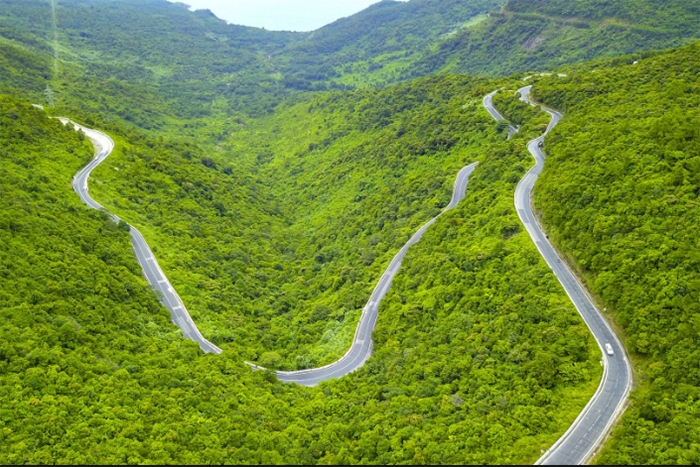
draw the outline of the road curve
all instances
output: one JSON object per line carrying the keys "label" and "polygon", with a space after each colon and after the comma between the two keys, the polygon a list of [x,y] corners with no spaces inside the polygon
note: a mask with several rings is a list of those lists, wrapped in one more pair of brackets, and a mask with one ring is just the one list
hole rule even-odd
{"label": "road curve", "polygon": [[[443,214],[456,206],[464,198],[469,178],[478,163],[474,163],[460,170],[457,176],[451,202],[439,215],[420,228],[394,258],[378,283],[362,313],[350,350],[339,360],[325,367],[293,372],[277,372],[277,376],[280,381],[308,386],[313,386],[323,381],[344,376],[362,367],[372,353],[373,343],[371,335],[376,326],[379,304],[389,290],[393,280],[409,247],[418,242],[428,228]],[[133,249],[148,282],[161,295],[163,303],[171,313],[175,324],[182,330],[185,337],[197,342],[204,352],[220,354],[222,350],[205,339],[199,331],[185,307],[183,302],[166,277],[142,234],[132,226],[130,227]],[[96,157],[73,178],[73,188],[85,204],[94,209],[108,211],[90,196],[88,182],[91,172],[109,156],[115,147],[113,140],[106,134],[74,123],[67,119],[59,118],[65,124],[73,124],[74,128],[81,131],[92,141],[97,153]],[[109,213],[115,222],[121,221],[116,215]],[[255,369],[264,369],[253,364],[247,363]]]}
{"label": "road curve", "polygon": [[[528,148],[537,163],[523,178],[516,189],[515,204],[520,218],[544,259],[552,269],[596,339],[603,354],[605,370],[599,389],[571,427],[537,463],[544,465],[577,465],[589,460],[623,410],[631,387],[632,379],[631,366],[621,343],[605,319],[596,308],[580,283],[557,254],[539,225],[531,208],[531,193],[544,166],[545,158],[539,145],[562,118],[561,114],[549,109],[542,108],[553,117],[545,134],[528,143]],[[350,350],[337,362],[321,368],[291,372],[276,372],[280,381],[312,386],[329,379],[342,377],[360,368],[371,355],[373,346],[371,335],[376,325],[380,302],[389,290],[392,282],[409,248],[420,240],[424,233],[443,214],[457,205],[464,198],[469,177],[478,164],[474,163],[461,170],[456,179],[452,200],[442,213],[420,228],[394,258],[377,285],[363,311]],[[203,337],[192,320],[183,303],[163,272],[141,233],[131,225],[131,238],[135,254],[149,283],[162,296],[163,304],[170,310],[174,321],[182,330],[186,338],[198,342],[203,351],[218,354],[223,352]],[[90,197],[88,183],[91,172],[109,156],[114,148],[114,141],[105,134],[73,123],[75,128],[82,131],[94,144],[97,156],[73,178],[73,188],[85,204],[94,209],[107,210]],[[498,91],[484,97],[484,107],[498,121],[505,120],[493,106],[492,99]],[[524,101],[534,104],[528,98],[532,85],[518,90]],[[607,355],[603,346],[608,343],[613,347],[614,356]],[[518,131],[510,125],[509,138]],[[68,119],[60,118],[64,124],[72,123]],[[120,221],[119,217],[109,213],[116,222]]]}
{"label": "road curve", "polygon": [[[501,121],[505,121],[505,119],[495,108],[493,104],[493,97],[501,90],[497,90],[484,97],[483,104],[486,109],[491,115],[495,119],[500,122]],[[519,130],[511,125],[509,125],[508,139],[513,138],[511,137]]]}
{"label": "road curve", "polygon": [[[222,350],[204,338],[198,329],[188,312],[183,302],[161,269],[153,253],[141,233],[130,225],[130,234],[135,255],[143,270],[144,275],[149,283],[160,296],[164,305],[171,313],[173,321],[182,331],[185,337],[198,343],[203,352],[221,354]],[[76,124],[65,118],[58,118],[64,124],[72,124],[76,130],[82,131],[92,142],[96,150],[96,156],[90,163],[74,176],[72,184],[74,190],[88,207],[108,212],[116,223],[121,220],[90,197],[88,183],[91,172],[105,160],[114,150],[115,144],[109,136],[101,132]]]}
{"label": "road curve", "polygon": [[[545,156],[540,147],[548,133],[561,121],[562,115],[552,110],[542,107],[552,118],[545,134],[529,142],[528,149],[535,159],[536,164],[525,176],[516,188],[515,205],[520,218],[539,251],[557,277],[594,336],[603,353],[604,374],[598,390],[566,433],[537,461],[536,465],[578,465],[589,461],[623,411],[632,385],[632,369],[624,348],[607,321],[597,309],[581,284],[558,255],[537,221],[531,206],[532,190],[545,164]],[[532,86],[527,86],[517,91],[523,101],[536,105],[528,98]],[[496,120],[503,120],[502,116],[492,107],[485,107]],[[610,344],[614,352],[613,356],[606,355],[605,344]]]}
{"label": "road curve", "polygon": [[[372,333],[376,326],[380,303],[390,289],[393,280],[401,265],[402,261],[410,247],[419,241],[428,228],[432,225],[446,212],[457,206],[460,201],[464,199],[469,178],[478,163],[474,163],[459,171],[454,186],[452,199],[448,206],[436,217],[421,227],[395,256],[379,281],[362,312],[351,347],[347,353],[339,360],[329,365],[319,368],[290,372],[279,371],[275,373],[279,380],[288,383],[295,383],[305,386],[314,386],[320,382],[344,376],[353,372],[362,367],[372,354],[373,346]],[[247,363],[255,369],[264,369],[255,365]]]}

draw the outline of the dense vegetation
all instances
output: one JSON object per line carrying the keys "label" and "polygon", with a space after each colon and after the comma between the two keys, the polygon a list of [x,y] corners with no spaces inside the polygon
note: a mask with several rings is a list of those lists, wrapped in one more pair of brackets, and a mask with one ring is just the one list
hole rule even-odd
{"label": "dense vegetation", "polygon": [[424,222],[433,217],[449,202],[456,173],[470,162],[467,155],[484,147],[484,131],[493,125],[480,107],[480,98],[490,89],[482,79],[446,77],[375,91],[325,95],[280,110],[273,116],[239,128],[221,150],[232,155],[237,166],[219,167],[205,155],[180,156],[153,142],[140,150],[131,150],[136,140],[119,141],[120,150],[94,176],[101,182],[92,189],[96,196],[119,215],[146,229],[152,244],[157,245],[177,287],[186,298],[203,330],[219,345],[234,341],[245,345],[247,358],[286,369],[302,369],[332,362],[347,350],[362,309],[380,276],[398,250]]}
{"label": "dense vegetation", "polygon": [[[0,95],[0,436],[0,463],[274,463],[521,463],[534,461],[567,428],[594,391],[600,376],[598,349],[522,228],[512,207],[513,188],[531,162],[524,143],[544,129],[547,118],[513,96],[517,81],[446,75],[379,89],[349,90],[450,70],[496,75],[681,44],[697,36],[698,4],[690,0],[540,1],[511,0],[500,13],[501,1],[413,0],[407,3],[387,1],[313,33],[277,33],[225,24],[207,12],[193,12],[164,0],[60,0],[53,15],[49,0],[0,0],[0,92],[48,105],[50,114],[68,116],[112,134],[118,149],[90,180],[95,197],[142,230],[206,336],[225,349],[223,356],[205,356],[175,328],[143,279],[130,250],[126,229],[81,206],[68,181],[92,152],[85,139],[21,100]],[[600,463],[699,463],[700,360],[698,162],[698,45],[667,54],[653,52],[567,67],[571,78],[537,81],[537,98],[569,113],[546,144],[549,158],[536,201],[552,237],[623,329],[640,377],[631,406]],[[465,202],[440,220],[410,252],[380,313],[374,357],[357,373],[310,390],[281,384],[269,373],[251,373],[244,359],[279,368],[304,368],[330,362],[346,350],[361,309],[380,273],[412,233],[448,202],[457,170],[479,159]],[[482,95],[501,87],[495,105],[522,130],[511,142],[480,106]]]}
{"label": "dense vegetation", "polygon": [[546,131],[551,119],[546,113],[537,111],[528,103],[522,100],[522,96],[517,91],[526,84],[519,80],[509,83],[511,89],[503,89],[493,97],[493,105],[506,120],[510,124],[518,128],[527,123],[539,130],[533,137],[537,137]]}
{"label": "dense vegetation", "polygon": [[700,18],[700,5],[694,0],[630,0],[618,1],[576,0],[510,0],[503,11],[491,14],[490,19],[436,45],[431,52],[422,57],[404,74],[409,78],[439,71],[464,72],[490,75],[515,73],[521,71],[552,69],[566,64],[604,57],[613,57],[646,50],[666,48],[686,44],[700,37],[697,25]]}
{"label": "dense vegetation", "polygon": [[383,1],[358,14],[338,21],[312,33],[274,32],[226,24],[207,11],[189,12],[183,5],[160,0],[62,0],[56,3],[54,18],[49,0],[0,0],[0,55],[12,54],[31,68],[27,74],[3,69],[2,88],[14,83],[40,97],[49,85],[52,96],[42,96],[42,103],[107,115],[147,129],[162,130],[170,126],[197,123],[216,132],[229,116],[234,120],[269,114],[281,102],[302,92],[354,88],[385,84],[446,71],[498,75],[559,66],[579,61],[678,45],[698,37],[699,6],[693,0],[600,2],[590,0],[533,2],[512,0],[503,8],[503,0],[412,0],[408,2]]}
{"label": "dense vegetation", "polygon": [[311,34],[305,40],[294,43],[285,49],[280,57],[289,76],[285,76],[286,83],[300,89],[308,89],[325,81],[337,82],[354,87],[364,87],[371,84],[382,84],[399,80],[402,71],[409,67],[433,45],[486,18],[490,11],[500,9],[504,0],[414,0],[407,2],[384,0],[355,15],[342,19]]}
{"label": "dense vegetation", "polygon": [[[209,113],[212,99],[219,95],[227,95],[235,106],[253,111],[264,109],[281,89],[272,75],[274,70],[267,57],[304,35],[299,34],[274,32],[226,24],[207,11],[190,12],[180,4],[173,4],[165,0],[64,0],[56,3],[54,18],[49,0],[2,0],[1,4],[0,29],[3,36],[22,46],[49,53],[53,60],[55,51],[60,60],[51,84],[60,91],[61,86],[74,86],[71,81],[79,77],[92,77],[146,88],[170,105],[175,114],[191,118]],[[76,97],[57,93],[57,102],[74,102]],[[256,100],[249,99],[251,94],[259,96]],[[100,101],[104,95],[93,96]]]}
{"label": "dense vegetation", "polygon": [[[129,248],[127,233],[101,214],[81,206],[69,186],[70,177],[91,154],[82,138],[28,105],[2,97],[2,237],[2,327],[3,342],[0,353],[0,463],[188,462],[274,463],[427,462],[436,463],[531,462],[564,431],[594,391],[600,374],[597,349],[557,282],[517,224],[509,204],[516,181],[530,163],[519,142],[506,143],[487,117],[457,97],[434,106],[448,111],[444,129],[462,130],[458,119],[483,124],[482,146],[460,151],[465,160],[481,159],[484,169],[475,174],[469,199],[426,234],[425,245],[431,256],[410,252],[407,265],[382,311],[376,339],[376,355],[360,372],[311,390],[279,383],[268,373],[252,371],[242,364],[244,345],[230,341],[221,356],[202,355],[195,344],[184,340],[146,285]],[[201,197],[193,196],[184,204],[217,226]],[[195,180],[212,180],[222,174],[202,163],[202,172],[189,165]],[[185,148],[164,142],[163,158],[170,154],[171,164]],[[130,149],[135,154],[150,140],[137,138]],[[468,81],[452,84],[468,96]],[[158,160],[152,158],[152,170],[158,171]],[[231,190],[229,199],[242,194]]]}
{"label": "dense vegetation", "polygon": [[700,203],[700,46],[694,45],[674,52],[641,60],[635,66],[634,59],[598,64],[569,78],[538,84],[535,89],[537,98],[568,113],[547,142],[548,161],[535,200],[554,241],[566,252],[626,334],[626,346],[634,355],[640,376],[639,387],[633,394],[633,403],[599,462],[645,464],[700,463],[700,424],[700,279]]}
{"label": "dense vegetation", "polygon": [[[43,0],[1,0],[0,35],[12,45],[40,53],[51,63],[56,52],[59,58],[58,72],[38,89],[43,92],[48,83],[56,90],[54,98],[57,104],[69,104],[79,107],[90,106],[92,111],[100,111],[99,104],[110,105],[109,88],[87,100],[76,99],[75,92],[86,86],[85,79],[99,78],[99,82],[117,82],[122,86],[138,86],[157,96],[161,102],[148,110],[188,119],[210,116],[222,105],[231,113],[257,116],[271,111],[280,101],[299,91],[310,91],[364,85],[369,71],[378,71],[398,60],[405,65],[408,59],[474,17],[499,7],[501,0],[413,0],[410,4],[391,1],[381,2],[357,16],[341,20],[314,33],[277,32],[226,24],[206,10],[191,12],[181,4],[174,4],[165,0],[64,0],[57,2],[54,19],[50,2]],[[141,125],[152,127],[153,114],[139,120],[137,111],[131,118]],[[392,72],[371,82],[387,82]]]}

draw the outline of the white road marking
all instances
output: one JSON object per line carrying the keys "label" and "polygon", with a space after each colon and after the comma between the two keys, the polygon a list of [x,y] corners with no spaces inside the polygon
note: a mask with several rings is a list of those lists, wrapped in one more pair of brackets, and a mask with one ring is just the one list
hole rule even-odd
{"label": "white road marking", "polygon": [[[93,142],[97,155],[91,162],[74,177],[73,187],[85,204],[94,209],[104,209],[89,196],[88,180],[92,171],[110,155],[114,148],[114,143],[110,137],[103,133],[82,126],[77,124],[73,124],[75,129],[81,131]],[[132,245],[147,280],[151,277],[165,278],[155,258],[148,247],[142,235],[132,227]],[[184,326],[180,326],[185,336],[198,342],[202,348],[207,348],[216,353],[222,353],[220,349],[204,339],[184,307],[172,302],[168,294],[163,294],[164,304],[168,309],[181,311],[185,316]],[[167,283],[167,279],[150,284],[155,288],[161,283]],[[187,336],[186,327],[191,328],[194,335]],[[63,118],[58,118],[64,124],[68,124],[71,120]],[[181,322],[181,316],[173,316],[174,321]],[[176,291],[170,286],[169,291],[177,297]],[[112,218],[118,221],[118,217],[112,215]]]}
{"label": "white road marking", "polygon": [[[559,258],[537,223],[536,227],[528,221],[535,216],[529,209],[532,189],[545,160],[538,143],[544,140],[543,136],[530,142],[528,148],[537,163],[521,180],[516,189],[515,204],[520,218],[545,261],[553,267],[562,270],[566,279],[560,282],[596,339],[602,351],[602,340],[614,340],[622,348],[615,334],[596,308],[581,286],[566,266],[558,261],[550,263],[546,257]],[[609,395],[608,382],[617,388],[617,381],[612,381],[606,364],[603,378],[596,393],[570,428],[545,455],[536,462],[539,464],[551,460],[557,463],[580,463],[586,461],[590,453],[594,450],[616,418],[631,388],[631,367],[625,355],[624,360],[627,367],[626,387],[623,396],[618,402],[616,411],[602,428],[597,424],[603,417],[603,412],[607,410],[614,399],[608,396],[606,406],[595,413],[599,416],[588,427],[588,435],[596,426],[600,435],[593,443],[585,436],[572,440],[577,444],[567,449],[566,444],[588,416],[593,414],[592,409],[604,395]],[[552,117],[544,136],[551,131],[562,117],[559,113],[544,108]],[[499,113],[488,107],[495,92],[484,98],[484,105],[496,120],[502,120]],[[528,98],[531,85],[520,90],[522,100],[534,105]],[[585,442],[591,447],[586,453],[575,448]],[[569,454],[575,452],[582,455],[562,459],[562,454],[568,450]],[[529,212],[525,216],[522,211],[527,207]]]}

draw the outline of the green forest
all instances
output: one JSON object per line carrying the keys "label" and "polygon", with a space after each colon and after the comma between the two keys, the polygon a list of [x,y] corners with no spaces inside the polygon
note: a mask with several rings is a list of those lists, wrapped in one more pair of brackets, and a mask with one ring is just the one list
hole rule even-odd
{"label": "green forest", "polygon": [[566,117],[547,142],[548,161],[534,200],[552,237],[586,279],[591,289],[625,332],[627,349],[634,354],[639,373],[638,388],[633,395],[633,404],[598,461],[603,464],[659,464],[700,462],[699,438],[700,390],[700,219],[700,95],[700,46],[694,45],[675,52],[640,60],[630,57],[624,64],[613,66],[603,61],[569,78],[539,83],[534,89],[538,99],[566,112]]}
{"label": "green forest", "polygon": [[[159,0],[57,0],[54,18],[49,0],[0,0],[0,58],[6,54],[22,55],[21,61],[33,67],[32,73],[15,76],[1,87],[22,80],[21,93],[32,92],[44,103],[99,114],[147,129],[163,129],[173,118],[213,125],[223,111],[235,119],[268,115],[282,102],[308,92],[374,87],[445,72],[500,76],[526,71],[551,69],[595,58],[620,56],[645,50],[676,47],[698,39],[699,7],[694,0],[629,0],[603,3],[592,0],[531,2],[523,0],[442,0],[382,1],[357,14],[310,33],[277,32],[227,24],[206,10],[191,12],[182,4]],[[58,74],[53,71],[54,53],[58,56]],[[50,100],[44,95],[47,85],[54,91]],[[2,68],[3,82],[12,71]],[[103,24],[119,24],[119,28],[104,28]]]}
{"label": "green forest", "polygon": [[[127,233],[101,213],[83,208],[69,187],[70,177],[91,155],[84,138],[25,103],[6,97],[2,98],[3,200],[1,229],[3,237],[2,314],[0,441],[1,463],[273,463],[462,463],[531,462],[571,423],[596,388],[601,373],[598,350],[575,311],[508,209],[515,183],[529,162],[520,144],[507,143],[485,116],[474,117],[484,123],[484,149],[468,154],[482,162],[469,200],[424,239],[431,256],[445,257],[440,264],[414,254],[383,308],[376,336],[376,356],[358,373],[311,389],[282,385],[269,373],[252,371],[243,364],[246,342],[227,343],[223,356],[202,355],[196,344],[184,340],[141,277],[139,267],[130,253]],[[443,264],[419,278],[409,272]],[[195,198],[190,205],[204,215]],[[440,295],[430,294],[441,281]]]}
{"label": "green forest", "polygon": [[205,156],[193,156],[191,161],[166,153],[128,151],[128,144],[94,174],[101,183],[94,186],[95,194],[120,216],[150,230],[146,237],[163,252],[162,260],[173,269],[175,285],[197,308],[198,321],[217,345],[232,341],[246,344],[251,361],[271,351],[282,357],[280,369],[302,369],[330,363],[346,353],[360,314],[376,282],[393,257],[418,228],[448,204],[457,172],[488,146],[484,130],[494,126],[478,103],[491,84],[481,79],[448,77],[431,79],[384,90],[325,95],[277,111],[274,115],[238,129],[221,149],[224,154],[235,154],[236,167],[218,167]]}
{"label": "green forest", "polygon": [[[532,464],[566,431],[598,388],[603,370],[600,349],[519,220],[512,202],[516,185],[534,163],[525,145],[547,129],[548,115],[520,101],[514,93],[533,70],[563,72],[569,76],[533,78],[535,99],[566,114],[545,142],[547,161],[533,201],[550,238],[592,293],[624,341],[636,368],[630,405],[595,462],[602,464],[700,464],[700,204],[700,47],[696,44],[699,7],[693,0],[560,1],[440,0],[385,1],[312,33],[275,32],[227,24],[207,11],[194,12],[165,0],[57,0],[0,0],[0,463],[469,464]],[[438,221],[410,251],[380,308],[372,358],[357,373],[310,388],[281,384],[271,371],[252,371],[243,361],[283,370],[308,369],[333,362],[347,351],[363,307],[389,262],[418,228],[448,205],[458,170],[477,161],[464,201]],[[95,199],[141,231],[205,337],[223,349],[223,355],[207,355],[184,337],[147,283],[130,247],[128,227],[82,205],[70,180],[93,156],[93,147],[83,134],[58,123],[60,115],[107,133],[117,142],[115,152],[91,175],[90,192]],[[506,122],[496,123],[482,107],[483,96],[498,89],[493,105],[520,131],[508,141]]]}

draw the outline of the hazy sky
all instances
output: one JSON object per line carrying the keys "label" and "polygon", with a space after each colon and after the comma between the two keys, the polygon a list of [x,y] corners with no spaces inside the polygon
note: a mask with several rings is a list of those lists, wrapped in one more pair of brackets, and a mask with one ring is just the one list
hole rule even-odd
{"label": "hazy sky", "polygon": [[312,31],[343,17],[349,16],[366,8],[379,0],[176,0],[191,6],[193,10],[198,9],[209,9],[220,18],[226,20],[230,23],[258,27],[263,27],[269,30],[281,30]]}

